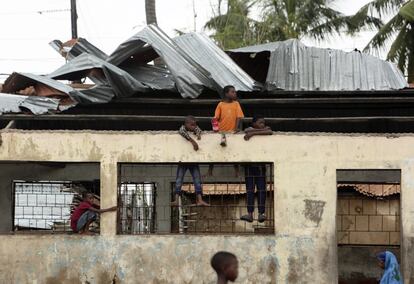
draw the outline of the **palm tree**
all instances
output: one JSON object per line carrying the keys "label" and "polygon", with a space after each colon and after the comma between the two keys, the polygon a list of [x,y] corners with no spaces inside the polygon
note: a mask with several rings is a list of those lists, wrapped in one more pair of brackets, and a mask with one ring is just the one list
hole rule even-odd
{"label": "palm tree", "polygon": [[379,27],[383,24],[379,19],[363,13],[358,13],[352,16],[347,16],[336,10],[331,8],[332,0],[265,0],[264,11],[264,22],[268,29],[266,38],[271,41],[285,40],[291,38],[300,38],[306,36],[316,39],[321,40],[335,33],[339,34],[345,32],[352,35],[364,27]]}
{"label": "palm tree", "polygon": [[[382,23],[379,19],[363,13],[359,13],[353,16],[346,16],[330,7],[333,0],[228,0],[228,8],[226,14],[221,14],[219,8],[218,15],[214,17],[204,26],[215,31],[213,38],[224,48],[232,48],[246,45],[285,40],[291,38],[299,38],[307,36],[321,40],[327,36],[335,33],[346,32],[352,34],[367,26],[376,27],[380,27]],[[260,20],[256,21],[249,17],[250,11],[254,5],[261,10]],[[220,5],[222,0],[218,0]]]}
{"label": "palm tree", "polygon": [[359,13],[371,14],[375,12],[381,16],[386,15],[393,15],[389,21],[380,28],[364,49],[365,52],[377,51],[386,48],[391,43],[386,59],[396,63],[403,72],[408,75],[408,83],[414,83],[414,1],[400,0],[374,0],[361,8]]}
{"label": "palm tree", "polygon": [[209,29],[214,31],[213,37],[219,46],[225,49],[237,48],[238,47],[257,43],[258,39],[256,37],[257,33],[258,23],[249,17],[250,9],[256,4],[257,0],[227,0],[227,12],[224,14],[221,13],[221,7],[222,1],[218,0],[216,15],[205,24],[205,28]]}
{"label": "palm tree", "polygon": [[156,11],[156,0],[145,0],[145,1],[146,21],[147,25],[152,24],[157,24]]}
{"label": "palm tree", "polygon": [[[145,0],[146,21],[147,25],[148,25],[152,24],[157,25],[156,8],[156,0]],[[164,63],[162,59],[158,57],[154,59],[154,65],[159,66],[164,66]]]}

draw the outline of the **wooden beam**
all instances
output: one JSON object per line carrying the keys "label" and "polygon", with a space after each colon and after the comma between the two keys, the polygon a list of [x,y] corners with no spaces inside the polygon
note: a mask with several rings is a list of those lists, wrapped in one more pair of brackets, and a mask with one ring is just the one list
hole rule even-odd
{"label": "wooden beam", "polygon": [[[95,115],[75,114],[71,115],[67,114],[38,115],[18,114],[5,114],[0,116],[0,120],[36,120],[59,121],[138,121],[144,122],[169,121],[175,122],[176,121],[182,122],[186,116],[165,116],[143,115]],[[289,118],[284,117],[276,118],[266,118],[267,123],[292,122],[323,122],[327,123],[344,122],[382,122],[386,121],[393,122],[414,122],[414,116],[372,116],[368,117],[335,117]],[[211,117],[197,117],[197,120],[206,122],[211,120]],[[245,118],[244,121],[251,121],[251,118]]]}
{"label": "wooden beam", "polygon": [[[267,105],[294,104],[327,104],[331,103],[352,104],[357,104],[392,103],[414,103],[414,97],[399,96],[401,97],[377,97],[373,98],[367,97],[340,97],[308,98],[267,98],[245,99],[241,99],[239,100],[242,105],[256,105],[260,104]],[[165,104],[188,105],[215,105],[219,103],[220,99],[195,99],[191,100],[185,99],[163,98],[126,98],[122,99],[116,99],[108,104],[121,104],[125,103],[144,104],[154,104],[161,105]]]}

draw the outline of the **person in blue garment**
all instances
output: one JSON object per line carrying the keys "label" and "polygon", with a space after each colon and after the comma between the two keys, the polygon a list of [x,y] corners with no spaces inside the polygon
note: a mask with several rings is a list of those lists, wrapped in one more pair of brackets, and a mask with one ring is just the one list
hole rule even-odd
{"label": "person in blue garment", "polygon": [[377,256],[378,261],[378,265],[383,269],[384,269],[384,272],[380,281],[380,284],[402,284],[403,282],[402,277],[400,271],[398,262],[394,254],[388,251],[380,252]]}

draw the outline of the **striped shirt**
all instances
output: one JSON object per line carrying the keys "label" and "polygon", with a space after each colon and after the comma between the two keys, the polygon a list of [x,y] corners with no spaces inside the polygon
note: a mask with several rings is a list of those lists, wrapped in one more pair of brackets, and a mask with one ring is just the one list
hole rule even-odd
{"label": "striped shirt", "polygon": [[[190,131],[187,130],[184,125],[182,125],[179,130],[179,134],[187,140],[191,140]],[[201,137],[201,133],[202,131],[198,126],[192,131],[196,136],[197,138]]]}

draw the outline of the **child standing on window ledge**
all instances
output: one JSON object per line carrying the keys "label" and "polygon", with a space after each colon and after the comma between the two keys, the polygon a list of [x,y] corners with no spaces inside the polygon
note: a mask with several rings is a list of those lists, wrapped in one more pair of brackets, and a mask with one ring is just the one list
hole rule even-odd
{"label": "child standing on window ledge", "polygon": [[187,140],[193,145],[193,149],[198,152],[199,147],[196,141],[190,136],[190,132],[194,133],[194,134],[197,138],[197,140],[201,140],[201,135],[202,131],[198,126],[195,117],[191,116],[187,116],[185,119],[184,123],[185,124],[180,127],[179,132],[180,135]]}
{"label": "child standing on window ledge", "polygon": [[219,125],[219,131],[222,135],[221,141],[220,145],[224,147],[227,146],[227,143],[225,134],[231,132],[236,133],[240,131],[241,120],[244,116],[243,112],[239,103],[237,100],[237,94],[234,86],[229,85],[224,87],[223,91],[224,93],[224,99],[217,106],[215,111],[214,120],[217,120]]}

